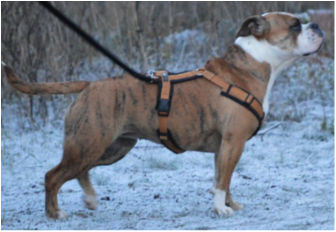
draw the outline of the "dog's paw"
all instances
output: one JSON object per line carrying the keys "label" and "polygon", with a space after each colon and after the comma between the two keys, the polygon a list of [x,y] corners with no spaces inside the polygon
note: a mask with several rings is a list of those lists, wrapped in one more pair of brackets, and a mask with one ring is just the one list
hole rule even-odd
{"label": "dog's paw", "polygon": [[219,189],[215,189],[214,192],[214,212],[218,214],[220,216],[229,216],[233,214],[234,212],[235,211],[231,208],[225,205],[226,194],[225,191]]}
{"label": "dog's paw", "polygon": [[86,208],[90,209],[91,210],[96,210],[97,208],[97,201],[96,196],[86,195],[83,198],[83,200],[85,204]]}
{"label": "dog's paw", "polygon": [[234,212],[232,208],[231,210],[231,208],[224,205],[224,207],[218,207],[220,208],[214,207],[214,212],[220,216],[231,216]]}

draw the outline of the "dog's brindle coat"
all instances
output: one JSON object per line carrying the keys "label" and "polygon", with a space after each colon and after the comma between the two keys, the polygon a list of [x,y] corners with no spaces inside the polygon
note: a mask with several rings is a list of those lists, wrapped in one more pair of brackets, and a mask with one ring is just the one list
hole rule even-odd
{"label": "dog's brindle coat", "polygon": [[[58,208],[57,194],[62,185],[69,180],[77,178],[85,194],[84,202],[89,209],[96,209],[96,194],[91,184],[88,171],[95,166],[112,164],[121,159],[133,148],[139,138],[159,143],[157,134],[158,124],[158,114],[156,109],[158,90],[157,85],[140,81],[128,75],[118,76],[95,82],[74,82],[33,84],[21,81],[10,67],[4,66],[8,80],[15,89],[28,94],[62,94],[79,92],[77,99],[68,109],[65,120],[64,151],[62,161],[45,175],[46,206],[46,214],[52,218],[62,218],[67,215]],[[213,189],[215,205],[214,210],[221,215],[225,214],[230,215],[235,210],[241,209],[242,205],[232,200],[230,192],[230,183],[232,174],[242,154],[245,143],[258,127],[258,121],[250,111],[233,101],[220,95],[221,89],[203,78],[175,85],[168,125],[174,139],[182,149],[215,153],[215,179]],[[250,92],[264,105],[264,109],[268,110],[268,95],[277,73],[304,54],[316,52],[322,44],[323,34],[310,24],[302,25],[301,31],[296,28],[302,24],[292,15],[285,13],[270,13],[262,16],[255,16],[247,19],[238,33],[235,43],[229,47],[223,57],[211,59],[205,66],[206,69],[216,74],[228,82],[236,85]],[[311,46],[302,48],[302,43],[307,43]]]}

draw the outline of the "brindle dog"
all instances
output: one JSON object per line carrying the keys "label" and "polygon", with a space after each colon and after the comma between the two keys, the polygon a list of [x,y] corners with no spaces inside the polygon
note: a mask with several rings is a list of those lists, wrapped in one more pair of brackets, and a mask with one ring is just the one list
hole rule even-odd
{"label": "brindle dog", "polygon": [[[20,80],[11,68],[5,65],[3,66],[10,84],[19,91],[30,95],[79,93],[78,97],[68,109],[65,119],[64,153],[61,162],[46,174],[45,179],[46,200],[45,205],[47,216],[53,218],[63,218],[67,215],[58,208],[57,194],[62,185],[67,181],[77,178],[85,194],[84,200],[88,209],[95,209],[97,205],[96,194],[91,184],[88,171],[93,167],[112,164],[121,159],[133,148],[139,138],[161,143],[157,135],[158,123],[158,113],[156,109],[158,90],[157,85],[140,81],[129,75],[114,77],[95,82],[29,83]],[[228,98],[221,96],[221,89],[203,78],[175,85],[168,125],[174,139],[183,150],[210,152],[215,153],[215,179],[212,191],[214,195],[214,210],[221,215],[229,215],[242,208],[241,204],[233,201],[230,192],[230,183],[232,174],[242,154],[245,143],[258,127],[258,120],[250,111]],[[303,24],[293,15],[286,13],[269,13],[261,16],[250,17],[244,22],[238,33],[234,44],[230,46],[222,57],[209,60],[204,67],[223,79],[244,89],[256,97],[263,104],[264,112],[268,112],[268,96],[277,74],[301,56],[316,52],[321,46],[324,35],[315,23]]]}

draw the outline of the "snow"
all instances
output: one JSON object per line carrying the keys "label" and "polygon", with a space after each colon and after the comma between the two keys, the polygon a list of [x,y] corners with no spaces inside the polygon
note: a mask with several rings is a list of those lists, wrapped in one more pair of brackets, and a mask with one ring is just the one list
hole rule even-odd
{"label": "snow", "polygon": [[[59,205],[67,214],[68,218],[61,220],[47,219],[44,212],[44,174],[60,161],[62,153],[63,120],[50,116],[45,125],[39,121],[32,127],[27,118],[20,116],[18,106],[14,103],[2,102],[1,158],[1,228],[7,230],[37,229],[42,230],[57,229],[78,230],[91,229],[97,230],[128,229],[163,230],[167,229],[182,230],[229,230],[235,229],[246,230],[274,229],[289,230],[299,229],[334,230],[334,82],[334,60],[316,57],[321,63],[316,63],[313,59],[305,58],[281,74],[274,86],[270,101],[270,112],[261,134],[247,142],[243,155],[233,175],[231,189],[234,200],[243,204],[245,208],[229,217],[219,217],[213,211],[213,197],[209,192],[213,182],[214,171],[213,154],[208,153],[188,152],[176,155],[159,145],[141,139],[124,159],[111,166],[98,167],[90,171],[92,181],[98,196],[98,208],[94,211],[86,209],[82,200],[83,194],[76,180],[69,181],[61,189],[59,195]],[[263,134],[266,129],[278,124],[279,125]]]}

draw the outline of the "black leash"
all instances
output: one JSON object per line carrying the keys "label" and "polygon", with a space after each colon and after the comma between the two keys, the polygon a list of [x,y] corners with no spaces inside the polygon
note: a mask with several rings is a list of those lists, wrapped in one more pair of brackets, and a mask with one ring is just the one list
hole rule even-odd
{"label": "black leash", "polygon": [[98,50],[123,69],[130,74],[138,79],[148,82],[152,82],[153,80],[152,78],[141,74],[130,68],[112,53],[105,48],[101,45],[89,35],[85,32],[77,25],[66,17],[65,15],[61,13],[50,4],[49,2],[45,1],[40,1],[38,2],[52,13],[59,19],[74,31],[78,34],[87,42]]}

